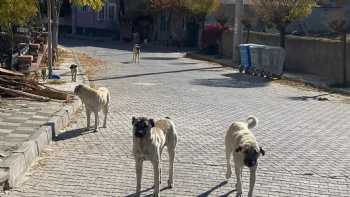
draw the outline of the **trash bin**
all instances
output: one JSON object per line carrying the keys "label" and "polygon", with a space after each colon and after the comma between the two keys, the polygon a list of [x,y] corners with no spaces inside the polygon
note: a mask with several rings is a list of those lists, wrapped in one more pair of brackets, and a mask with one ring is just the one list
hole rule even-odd
{"label": "trash bin", "polygon": [[241,63],[240,67],[240,71],[241,73],[244,69],[245,71],[245,73],[249,73],[254,72],[255,68],[260,61],[259,59],[260,59],[259,53],[260,53],[262,47],[264,47],[264,45],[254,44],[251,43],[247,44],[241,44],[240,47]]}
{"label": "trash bin", "polygon": [[284,67],[284,63],[286,55],[285,49],[281,48],[282,47],[269,46],[265,46],[263,51],[262,54],[262,59],[261,57],[262,63],[263,71],[266,75],[270,77],[275,76],[281,76],[283,73]]}
{"label": "trash bin", "polygon": [[251,62],[250,53],[249,44],[241,44],[239,45],[240,53],[240,62],[239,71],[242,72],[243,70],[248,71],[251,66]]}
{"label": "trash bin", "polygon": [[254,44],[255,45],[250,45],[251,61],[251,71],[253,74],[257,74],[262,72],[263,71],[262,62],[262,54],[265,47],[264,45],[260,45]]}

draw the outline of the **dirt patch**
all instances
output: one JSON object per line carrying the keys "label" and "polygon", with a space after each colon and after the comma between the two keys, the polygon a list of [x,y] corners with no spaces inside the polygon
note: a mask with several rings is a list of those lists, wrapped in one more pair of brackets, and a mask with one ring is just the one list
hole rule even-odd
{"label": "dirt patch", "polygon": [[298,81],[294,81],[286,79],[280,79],[278,80],[274,80],[271,82],[276,83],[281,85],[285,85],[294,87],[309,91],[318,91],[323,90],[319,88],[303,82]]}
{"label": "dirt patch", "polygon": [[63,80],[50,80],[46,82],[46,84],[55,85],[61,85],[67,83],[67,81]]}
{"label": "dirt patch", "polygon": [[297,88],[303,90],[312,92],[316,92],[320,93],[318,95],[310,96],[304,96],[297,99],[304,100],[308,100],[312,99],[320,101],[333,101],[340,102],[348,104],[350,104],[350,95],[348,94],[343,93],[335,91],[331,89],[322,88],[311,85],[300,81],[296,81],[285,79],[282,79],[278,80],[273,80],[273,83],[277,83],[277,84],[289,86]]}
{"label": "dirt patch", "polygon": [[105,61],[98,59],[93,58],[84,53],[76,53],[79,59],[81,65],[84,66],[86,73],[87,74],[89,78],[93,76],[96,72],[100,72],[102,70],[106,69]]}
{"label": "dirt patch", "polygon": [[64,59],[70,58],[74,58],[73,53],[69,50],[61,48],[59,48],[58,51],[58,62],[56,63],[60,64],[58,63],[63,63],[64,61]]}

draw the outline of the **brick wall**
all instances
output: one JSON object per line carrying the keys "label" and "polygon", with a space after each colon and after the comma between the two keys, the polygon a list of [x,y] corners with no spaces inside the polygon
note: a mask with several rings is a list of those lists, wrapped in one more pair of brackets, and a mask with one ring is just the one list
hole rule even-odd
{"label": "brick wall", "polygon": [[[287,36],[286,45],[287,54],[285,66],[286,71],[291,72],[296,72],[316,75],[330,80],[335,83],[339,83],[343,82],[342,42],[328,39],[305,37]],[[250,42],[254,43],[278,46],[279,44],[279,35],[256,32],[252,32],[250,36]],[[228,57],[232,57],[232,32],[225,32],[223,36],[223,42],[224,56]],[[350,58],[347,62],[347,81],[350,82]],[[347,57],[350,57],[350,49],[348,46]]]}

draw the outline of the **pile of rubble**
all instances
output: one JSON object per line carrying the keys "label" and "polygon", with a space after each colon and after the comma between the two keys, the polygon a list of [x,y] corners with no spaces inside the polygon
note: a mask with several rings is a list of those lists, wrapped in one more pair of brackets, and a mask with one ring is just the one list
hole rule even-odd
{"label": "pile of rubble", "polygon": [[1,68],[0,69],[0,96],[5,97],[24,97],[40,101],[46,102],[52,99],[57,100],[64,100],[69,101],[73,96],[67,92],[66,92],[49,87],[41,83],[34,78],[27,78],[24,74]]}

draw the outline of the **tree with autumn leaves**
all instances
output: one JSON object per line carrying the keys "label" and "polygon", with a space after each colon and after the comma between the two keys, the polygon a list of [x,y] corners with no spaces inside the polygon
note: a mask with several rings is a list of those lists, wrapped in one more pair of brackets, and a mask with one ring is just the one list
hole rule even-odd
{"label": "tree with autumn leaves", "polygon": [[[52,5],[52,18],[53,22],[52,27],[53,49],[57,49],[58,41],[59,21],[59,17],[61,9],[62,6],[64,1],[69,1],[67,0],[51,0],[52,2],[51,7]],[[70,3],[75,6],[78,7],[88,6],[94,10],[97,11],[101,10],[105,3],[105,0],[69,0]]]}
{"label": "tree with autumn leaves", "polygon": [[[10,35],[11,41],[11,51],[12,55],[15,47],[13,27],[17,26],[24,25],[28,23],[30,19],[36,15],[38,11],[38,4],[37,0],[1,0],[0,7],[0,25],[4,31],[5,30]],[[12,64],[12,57],[11,59],[11,66]]]}
{"label": "tree with autumn leaves", "polygon": [[316,4],[318,0],[252,0],[252,4],[255,9],[258,16],[262,17],[265,22],[272,24],[277,28],[280,33],[280,46],[284,48],[285,46],[285,41],[286,29],[288,25],[295,21],[307,16],[311,13],[313,8]]}
{"label": "tree with autumn leaves", "polygon": [[151,0],[151,4],[153,9],[160,10],[168,10],[170,13],[174,11],[180,11],[192,17],[199,24],[200,28],[199,34],[199,38],[200,40],[204,27],[205,19],[207,15],[212,13],[217,10],[217,9],[220,5],[220,0]]}

